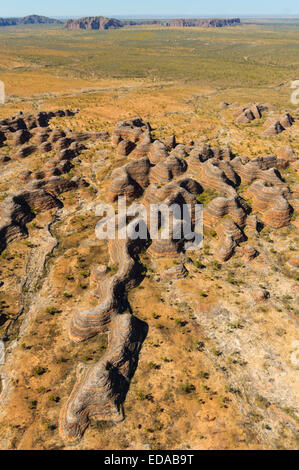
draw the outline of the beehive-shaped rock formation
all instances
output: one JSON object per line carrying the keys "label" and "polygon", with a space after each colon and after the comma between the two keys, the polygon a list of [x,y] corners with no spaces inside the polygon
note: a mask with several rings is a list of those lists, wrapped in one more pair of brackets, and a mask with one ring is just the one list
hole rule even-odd
{"label": "beehive-shaped rock formation", "polygon": [[76,441],[80,439],[88,426],[92,417],[102,421],[120,422],[124,418],[122,406],[128,390],[130,381],[137,366],[139,352],[147,332],[147,327],[145,323],[128,313],[115,316],[111,321],[109,327],[110,332],[109,343],[106,354],[99,362],[91,366],[83,364],[77,364],[77,381],[69,398],[61,410],[59,426],[61,437],[66,441]]}
{"label": "beehive-shaped rock formation", "polygon": [[246,213],[241,205],[238,197],[232,198],[230,199],[222,197],[217,197],[207,204],[205,208],[204,215],[204,225],[214,230],[218,222],[225,216],[229,215],[236,224],[241,227],[244,227],[246,219]]}
{"label": "beehive-shaped rock formation", "polygon": [[253,200],[253,206],[252,204],[253,211],[259,212],[261,215],[261,220],[270,227],[276,229],[289,225],[292,213],[292,209],[285,196],[287,196],[289,192],[287,189],[275,186],[268,186],[266,182],[261,180],[257,180],[248,188],[247,193]]}
{"label": "beehive-shaped rock formation", "polygon": [[26,224],[34,218],[34,211],[38,210],[42,211],[61,206],[61,203],[56,198],[56,197],[42,189],[36,189],[38,190],[22,191],[13,196],[7,197],[0,205],[0,251],[4,250],[8,244],[17,239],[24,238],[27,234]]}
{"label": "beehive-shaped rock formation", "polygon": [[151,169],[149,178],[151,183],[163,183],[171,181],[174,178],[181,176],[187,169],[187,165],[186,161],[180,158],[174,156],[170,156],[162,161],[161,161]]}
{"label": "beehive-shaped rock formation", "polygon": [[229,217],[225,217],[227,218],[222,219],[220,223],[215,227],[215,229],[220,241],[220,248],[218,252],[218,257],[220,261],[227,261],[233,254],[235,249],[239,243],[245,240],[244,234],[242,232],[235,222]]}
{"label": "beehive-shaped rock formation", "polygon": [[128,142],[136,143],[143,139],[145,133],[147,133],[151,131],[149,124],[145,122],[139,118],[136,118],[129,121],[120,121],[116,126],[112,134],[112,144],[117,145],[123,140],[130,141]]}
{"label": "beehive-shaped rock formation", "polygon": [[147,157],[145,157],[138,160],[130,162],[124,166],[116,169],[112,173],[108,196],[110,201],[114,201],[120,196],[125,196],[129,199],[133,199],[141,195],[145,187],[147,187],[149,183],[149,179],[150,163]]}

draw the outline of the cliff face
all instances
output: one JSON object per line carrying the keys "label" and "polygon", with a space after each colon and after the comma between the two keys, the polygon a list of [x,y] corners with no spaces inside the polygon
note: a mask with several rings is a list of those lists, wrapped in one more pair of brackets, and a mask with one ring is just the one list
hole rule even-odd
{"label": "cliff face", "polygon": [[97,17],[89,17],[81,18],[77,20],[68,20],[65,27],[69,29],[83,29],[98,30],[115,29],[123,27],[123,22],[113,18],[108,18],[101,16]]}
{"label": "cliff face", "polygon": [[166,26],[179,27],[216,27],[233,26],[238,25],[241,23],[239,18],[234,18],[230,19],[174,19],[167,22]]}
{"label": "cliff face", "polygon": [[63,23],[59,20],[46,17],[37,15],[31,15],[21,18],[0,18],[0,27],[3,26],[12,26],[22,24],[61,24]]}
{"label": "cliff face", "polygon": [[100,30],[120,28],[127,25],[160,24],[161,26],[180,27],[192,27],[196,26],[205,27],[217,27],[232,26],[240,24],[240,18],[224,19],[176,19],[166,22],[158,20],[149,20],[137,22],[133,20],[129,21],[122,21],[112,18],[107,18],[100,16],[98,17],[88,17],[75,20],[68,20],[65,27],[69,29],[91,29]]}
{"label": "cliff face", "polygon": [[[68,20],[65,26],[68,29],[106,30],[107,29],[117,29],[127,25],[158,24],[162,26],[177,27],[219,27],[239,25],[241,23],[239,18],[225,19],[175,19],[165,22],[158,20],[149,20],[138,22],[133,20],[127,21],[121,21],[114,18],[109,18],[101,16],[97,16],[93,17],[86,17],[73,20],[72,19]],[[30,15],[22,18],[0,18],[0,26],[13,26],[23,24],[63,24],[63,22],[59,20],[37,15]]]}

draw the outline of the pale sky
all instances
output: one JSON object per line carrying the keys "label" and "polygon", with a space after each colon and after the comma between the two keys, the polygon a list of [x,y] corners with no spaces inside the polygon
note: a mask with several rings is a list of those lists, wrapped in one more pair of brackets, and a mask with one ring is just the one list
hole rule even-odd
{"label": "pale sky", "polygon": [[183,17],[190,15],[195,16],[211,16],[264,15],[270,16],[275,15],[287,16],[288,15],[299,15],[299,4],[298,0],[252,0],[249,2],[242,2],[239,0],[215,0],[211,2],[200,0],[161,0],[142,1],[138,0],[83,0],[52,0],[48,2],[42,2],[39,0],[15,0],[11,2],[0,0],[0,17],[23,16],[31,14],[36,14],[48,16],[96,16],[100,15],[109,16],[127,15],[132,16],[144,15],[151,16],[163,16],[172,15]]}

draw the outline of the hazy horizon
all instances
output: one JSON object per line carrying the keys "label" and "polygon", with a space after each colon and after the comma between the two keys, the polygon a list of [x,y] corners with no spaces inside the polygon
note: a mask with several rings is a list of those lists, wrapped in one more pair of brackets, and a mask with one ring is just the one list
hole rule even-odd
{"label": "hazy horizon", "polygon": [[0,14],[0,17],[11,18],[20,18],[33,15],[51,17],[49,18],[58,19],[76,18],[87,17],[92,17],[101,16],[118,18],[123,19],[155,19],[178,18],[231,18],[235,17],[252,19],[253,18],[265,19],[278,18],[284,19],[285,18],[299,18],[299,14],[274,14],[270,15],[264,14],[242,14],[234,13],[236,14],[227,15],[223,13],[215,14],[207,15],[209,14],[203,15],[189,14],[189,15],[182,13],[172,14],[174,13],[156,14],[126,14],[103,14],[97,13],[97,14],[65,15],[44,14],[33,12],[22,15],[7,15],[5,16]]}

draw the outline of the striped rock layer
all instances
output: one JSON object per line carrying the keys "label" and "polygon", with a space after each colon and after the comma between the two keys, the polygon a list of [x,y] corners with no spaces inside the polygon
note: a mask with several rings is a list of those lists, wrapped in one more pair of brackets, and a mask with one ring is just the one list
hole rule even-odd
{"label": "striped rock layer", "polygon": [[[139,352],[147,332],[147,325],[129,313],[129,307],[127,297],[128,291],[139,284],[142,279],[142,267],[139,263],[137,256],[143,245],[128,239],[122,240],[109,240],[109,250],[111,262],[118,266],[117,272],[110,277],[109,274],[102,280],[98,294],[101,301],[97,307],[83,312],[75,313],[71,321],[69,332],[71,338],[75,341],[83,341],[93,336],[109,331],[109,344],[105,355],[98,363],[93,366],[78,365],[77,381],[69,398],[62,409],[60,415],[60,433],[64,440],[73,441],[81,438],[92,417],[103,420],[119,421],[123,419],[122,405],[129,387],[129,383],[135,371],[137,365]],[[136,224],[141,224],[142,220],[136,220]]]}
{"label": "striped rock layer", "polygon": [[27,184],[24,190],[12,196],[6,197],[0,204],[0,251],[3,251],[7,245],[17,239],[25,238],[28,234],[26,224],[35,218],[35,211],[45,211],[54,208],[62,207],[62,203],[56,198],[60,194],[73,189],[85,184],[84,180],[74,178],[69,180],[59,177],[53,177],[48,179],[39,181],[35,180]]}
{"label": "striped rock layer", "polygon": [[269,118],[265,123],[265,125],[269,127],[267,127],[263,134],[267,136],[271,136],[276,135],[284,131],[288,128],[292,126],[295,120],[294,119],[289,113],[286,113],[279,118],[280,119],[275,119]]}
{"label": "striped rock layer", "polygon": [[26,224],[34,219],[34,211],[38,210],[43,211],[62,206],[53,194],[46,192],[43,188],[30,191],[22,191],[12,196],[6,197],[0,205],[0,251],[3,251],[7,245],[17,239],[25,238],[27,234]]}
{"label": "striped rock layer", "polygon": [[261,220],[270,227],[276,229],[289,225],[292,213],[292,209],[288,201],[285,197],[289,191],[278,186],[268,186],[263,180],[257,180],[248,188],[247,193],[253,200],[253,204],[252,206],[253,210],[261,214]]}
{"label": "striped rock layer", "polygon": [[53,118],[58,117],[73,116],[75,113],[69,110],[59,110],[54,112],[41,112],[35,115],[21,113],[11,118],[0,120],[0,146],[7,142],[12,146],[16,146],[15,158],[25,158],[35,151],[46,153],[52,150],[59,151],[70,148],[77,151],[84,148],[80,142],[88,140],[94,141],[98,139],[105,141],[109,136],[107,132],[87,132],[83,133],[77,132],[73,132],[69,130],[65,131],[57,128],[51,129],[48,122]]}
{"label": "striped rock layer", "polygon": [[99,362],[92,366],[77,364],[77,380],[70,396],[60,412],[59,427],[61,437],[66,441],[76,441],[80,439],[88,426],[91,418],[97,418],[98,420],[118,422],[124,419],[122,405],[124,401],[129,387],[129,383],[137,367],[139,352],[147,332],[147,325],[129,313],[115,316],[111,321],[109,343],[106,354]]}
{"label": "striped rock layer", "polygon": [[[248,203],[236,193],[239,184],[248,185],[258,181],[265,182],[262,186],[257,185],[258,192],[255,196],[255,201],[264,200],[266,192],[270,193],[277,190],[261,190],[266,187],[281,188],[284,197],[276,198],[272,203],[272,208],[264,206],[260,209],[267,212],[262,216],[262,221],[272,227],[280,227],[288,224],[293,210],[297,208],[298,198],[295,194],[289,192],[286,185],[281,176],[279,169],[285,169],[290,163],[293,167],[297,161],[292,149],[287,149],[289,156],[292,152],[290,162],[283,158],[284,154],[280,152],[280,156],[268,155],[252,159],[245,157],[235,157],[228,147],[222,149],[205,143],[200,145],[191,142],[188,146],[178,145],[173,137],[170,147],[163,142],[152,139],[150,126],[139,119],[120,124],[116,128],[134,131],[131,137],[127,134],[123,135],[126,139],[131,138],[134,146],[133,150],[129,153],[129,157],[140,163],[140,170],[144,172],[144,179],[147,184],[139,185],[131,176],[125,166],[120,169],[115,170],[110,187],[110,193],[111,200],[115,200],[120,195],[125,195],[131,199],[138,197],[144,192],[144,202],[159,203],[170,196],[173,190],[170,182],[174,182],[185,173],[194,176],[199,187],[196,194],[206,190],[214,190],[215,198],[205,207],[204,224],[213,230],[223,217],[230,216],[242,231],[247,224],[246,219],[251,210]],[[176,252],[183,248],[184,244],[182,240],[173,240],[170,235],[169,240],[154,240],[150,248],[151,253],[157,256],[169,255],[174,256]],[[249,104],[245,109],[249,109],[255,119],[260,118],[265,106]],[[252,223],[249,218],[248,227],[257,230],[258,222]],[[142,161],[147,157],[150,167],[144,167]],[[292,117],[285,114],[285,119],[292,123]],[[253,209],[258,211],[259,205],[256,201]],[[171,198],[168,202],[169,206],[173,202]],[[162,199],[161,184],[164,192]]]}
{"label": "striped rock layer", "polygon": [[256,119],[260,119],[262,116],[262,111],[263,109],[261,105],[256,104],[252,103],[245,107],[240,110],[238,115],[236,119],[236,123],[241,124],[247,124]]}
{"label": "striped rock layer", "polygon": [[[246,239],[243,229],[257,230],[259,223],[256,215],[250,215],[251,206],[236,192],[241,183],[250,186],[245,192],[253,201],[253,210],[261,214],[262,221],[277,229],[289,223],[292,210],[290,203],[296,196],[296,188],[292,193],[282,179],[278,169],[281,164],[275,155],[252,160],[236,157],[227,149],[219,149],[206,145],[199,146],[192,143],[188,147],[177,145],[174,138],[169,144],[152,139],[150,125],[138,118],[118,124],[111,138],[118,153],[129,158],[130,162],[113,171],[108,196],[113,201],[124,195],[133,200],[142,195],[142,200],[147,212],[147,223],[151,216],[156,217],[156,226],[160,229],[162,225],[160,211],[153,212],[152,204],[163,204],[167,209],[176,204],[180,208],[185,204],[191,204],[190,220],[192,228],[196,222],[195,208],[198,196],[205,190],[212,189],[220,195],[211,200],[205,208],[204,225],[215,230],[219,240],[218,258],[225,262],[236,252],[248,261],[258,255],[257,251],[249,245],[241,245]],[[140,216],[134,220],[135,227],[144,225],[148,240],[115,239],[108,242],[110,260],[117,272],[102,266],[93,274],[93,282],[98,283],[95,294],[99,299],[99,304],[94,308],[74,313],[69,326],[69,337],[76,342],[84,341],[98,334],[110,333],[107,351],[97,364],[90,366],[78,364],[76,385],[61,411],[59,428],[64,440],[75,441],[81,438],[92,418],[117,422],[123,419],[123,405],[130,382],[136,368],[140,349],[146,334],[146,325],[131,314],[128,302],[128,291],[139,284],[143,276],[138,254],[146,247],[150,238],[152,242],[148,250],[153,256],[161,257],[175,256],[184,249],[187,241],[184,236],[176,237],[178,229],[185,225],[183,217],[173,216],[174,224],[167,239],[154,239],[152,229]],[[182,278],[187,274],[183,264],[163,273],[170,279]],[[254,107],[249,110],[255,118],[259,117],[260,110]]]}

